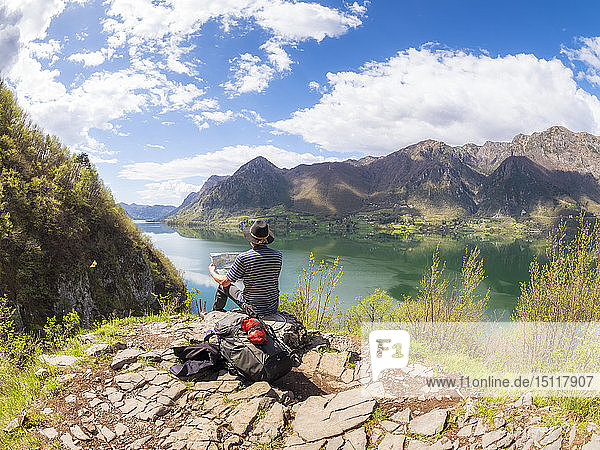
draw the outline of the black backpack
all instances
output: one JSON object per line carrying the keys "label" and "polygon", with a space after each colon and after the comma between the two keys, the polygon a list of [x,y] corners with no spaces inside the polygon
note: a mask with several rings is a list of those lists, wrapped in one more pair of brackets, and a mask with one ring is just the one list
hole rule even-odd
{"label": "black backpack", "polygon": [[247,315],[231,311],[227,316],[220,320],[215,325],[214,332],[218,338],[220,355],[225,359],[230,371],[252,382],[261,381],[273,381],[288,373],[293,367],[299,365],[299,359],[281,339],[277,337],[272,328],[259,319],[267,334],[267,342],[262,345],[256,345],[249,341],[246,333],[241,326],[242,320],[247,319]]}
{"label": "black backpack", "polygon": [[212,344],[206,342],[201,344],[188,346],[174,347],[173,350],[176,357],[183,361],[183,364],[174,365],[170,369],[171,373],[181,379],[188,380],[207,380],[215,377],[218,371],[224,367],[224,361],[220,355],[218,347]]}

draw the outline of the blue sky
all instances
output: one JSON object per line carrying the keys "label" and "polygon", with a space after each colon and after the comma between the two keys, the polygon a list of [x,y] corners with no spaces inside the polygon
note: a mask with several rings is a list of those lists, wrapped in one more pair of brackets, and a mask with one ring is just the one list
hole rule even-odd
{"label": "blue sky", "polygon": [[231,174],[238,166],[260,154],[281,167],[368,155],[382,155],[429,137],[455,145],[490,140],[509,140],[518,133],[532,133],[556,124],[600,135],[600,30],[597,24],[600,10],[597,2],[366,1],[207,0],[0,0],[0,70],[33,120],[58,137],[74,151],[88,152],[117,201],[157,204],[177,204],[211,174]]}

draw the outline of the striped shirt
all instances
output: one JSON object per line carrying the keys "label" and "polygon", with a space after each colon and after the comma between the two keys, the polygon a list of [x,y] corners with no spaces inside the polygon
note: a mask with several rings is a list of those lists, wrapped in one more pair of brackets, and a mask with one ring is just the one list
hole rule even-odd
{"label": "striped shirt", "polygon": [[282,252],[260,245],[238,255],[227,274],[227,278],[233,283],[241,279],[244,283],[244,289],[242,295],[243,299],[254,307],[259,315],[267,315],[277,312],[279,304],[279,285],[278,281],[282,263]]}

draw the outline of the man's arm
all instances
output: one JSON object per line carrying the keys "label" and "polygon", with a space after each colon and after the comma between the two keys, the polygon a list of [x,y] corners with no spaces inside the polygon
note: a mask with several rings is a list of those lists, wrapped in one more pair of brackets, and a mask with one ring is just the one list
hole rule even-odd
{"label": "man's arm", "polygon": [[230,286],[231,282],[227,276],[218,274],[216,270],[216,266],[214,264],[210,264],[209,267],[209,272],[212,277],[216,282],[224,287]]}

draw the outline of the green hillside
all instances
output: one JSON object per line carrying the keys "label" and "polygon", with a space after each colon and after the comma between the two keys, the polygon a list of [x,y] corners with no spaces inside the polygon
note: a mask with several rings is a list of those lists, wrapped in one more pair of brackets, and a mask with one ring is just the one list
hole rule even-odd
{"label": "green hillside", "polygon": [[5,296],[18,310],[17,320],[29,328],[44,322],[45,318],[75,308],[85,324],[103,317],[140,312],[158,307],[151,293],[183,295],[185,291],[183,282],[171,263],[145,239],[105,187],[85,154],[73,155],[56,138],[44,134],[19,107],[4,82],[0,82],[0,296]]}

